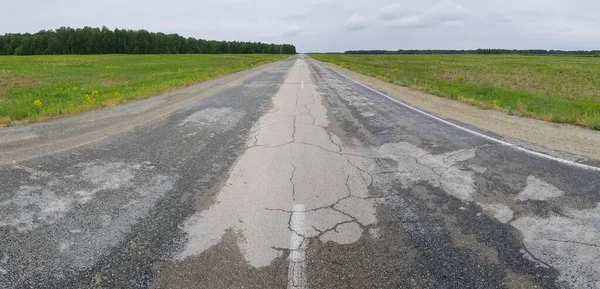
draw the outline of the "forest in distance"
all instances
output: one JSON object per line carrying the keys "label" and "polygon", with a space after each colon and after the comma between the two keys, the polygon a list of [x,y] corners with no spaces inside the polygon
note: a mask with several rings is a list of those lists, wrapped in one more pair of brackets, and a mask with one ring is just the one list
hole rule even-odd
{"label": "forest in distance", "polygon": [[98,28],[85,27],[76,29],[67,27],[62,27],[55,30],[43,30],[33,34],[27,33],[20,33],[0,35],[0,55],[49,55],[72,54],[296,54],[296,46],[289,44],[270,44],[258,42],[220,41],[191,38],[187,38],[176,34],[157,33],[144,30],[132,30],[116,29],[112,30],[106,27]]}

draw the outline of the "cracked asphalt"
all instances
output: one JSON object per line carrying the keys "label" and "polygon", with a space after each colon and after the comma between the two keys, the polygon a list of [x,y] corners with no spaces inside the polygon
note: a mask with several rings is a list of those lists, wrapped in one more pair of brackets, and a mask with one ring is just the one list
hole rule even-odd
{"label": "cracked asphalt", "polygon": [[[168,95],[121,107],[38,125],[0,131],[0,275],[0,288],[478,288],[600,288],[600,171],[547,158],[495,142],[407,108],[332,71],[316,60],[300,56]],[[73,137],[84,131],[93,137]]]}

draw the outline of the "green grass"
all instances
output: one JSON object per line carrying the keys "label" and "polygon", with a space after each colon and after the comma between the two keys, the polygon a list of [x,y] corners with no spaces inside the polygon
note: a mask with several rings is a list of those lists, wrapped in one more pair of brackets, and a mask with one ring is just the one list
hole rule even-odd
{"label": "green grass", "polygon": [[81,56],[0,56],[0,126],[26,122],[39,121],[63,115],[71,115],[104,107],[112,106],[132,100],[148,97],[243,70],[287,57],[280,55],[226,55],[103,55]]}
{"label": "green grass", "polygon": [[510,114],[562,123],[569,123],[600,130],[600,58],[568,56],[475,55],[349,55],[335,54],[329,55],[317,54],[311,56],[319,60],[329,62],[363,74],[378,78],[389,82],[419,90],[425,91],[438,96],[459,100],[486,109],[495,109],[504,111]]}

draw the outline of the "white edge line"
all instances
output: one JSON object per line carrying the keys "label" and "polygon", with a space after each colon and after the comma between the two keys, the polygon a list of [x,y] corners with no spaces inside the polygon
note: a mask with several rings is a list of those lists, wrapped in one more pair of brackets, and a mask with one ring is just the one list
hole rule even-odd
{"label": "white edge line", "polygon": [[305,253],[307,244],[304,236],[305,232],[305,206],[302,204],[294,204],[291,217],[291,229],[293,230],[291,233],[289,262],[288,269],[288,282],[287,289],[308,289],[306,270],[306,253]]}
{"label": "white edge line", "polygon": [[355,80],[329,67],[325,66],[328,69],[351,81],[392,101],[414,111],[461,130],[491,141],[498,143],[505,146],[513,148],[519,151],[543,158],[551,160],[583,169],[596,171],[600,172],[600,167],[597,167],[576,162],[556,157],[524,148],[515,144],[504,141],[467,128],[448,121],[429,113],[414,107],[387,95],[377,90]]}

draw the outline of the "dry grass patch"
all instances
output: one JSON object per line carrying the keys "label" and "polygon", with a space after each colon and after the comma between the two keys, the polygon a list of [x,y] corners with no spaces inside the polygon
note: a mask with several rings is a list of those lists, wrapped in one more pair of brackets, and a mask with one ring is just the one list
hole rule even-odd
{"label": "dry grass patch", "polygon": [[32,79],[26,77],[22,77],[16,74],[12,74],[5,71],[0,71],[0,99],[7,97],[8,93],[12,88],[19,87],[29,87],[34,86],[40,83],[32,80]]}

